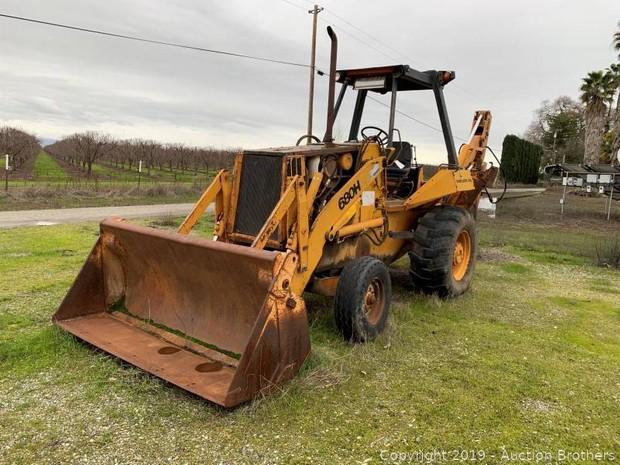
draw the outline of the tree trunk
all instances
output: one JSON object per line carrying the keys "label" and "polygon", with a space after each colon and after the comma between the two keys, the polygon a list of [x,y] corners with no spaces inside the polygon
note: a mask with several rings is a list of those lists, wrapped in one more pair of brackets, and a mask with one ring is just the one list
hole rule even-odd
{"label": "tree trunk", "polygon": [[618,159],[619,155],[620,147],[620,112],[617,108],[615,114],[613,125],[613,129],[614,139],[612,145],[611,159],[611,163],[620,166],[620,160]]}
{"label": "tree trunk", "polygon": [[593,164],[598,164],[600,159],[602,142],[605,126],[606,105],[601,101],[596,101],[588,104],[585,110],[585,144],[584,159],[583,163],[588,165]]}

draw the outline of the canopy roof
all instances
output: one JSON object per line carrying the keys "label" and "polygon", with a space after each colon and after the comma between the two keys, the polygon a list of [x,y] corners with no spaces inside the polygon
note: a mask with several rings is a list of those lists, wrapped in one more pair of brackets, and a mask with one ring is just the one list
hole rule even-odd
{"label": "canopy roof", "polygon": [[346,82],[352,85],[356,88],[369,90],[380,93],[391,91],[392,87],[393,78],[396,78],[397,86],[397,91],[420,90],[426,90],[433,89],[435,85],[443,86],[453,80],[456,77],[454,71],[438,71],[434,70],[420,71],[414,69],[406,65],[393,65],[389,66],[362,68],[341,70],[337,71],[336,78],[337,82],[342,83]]}

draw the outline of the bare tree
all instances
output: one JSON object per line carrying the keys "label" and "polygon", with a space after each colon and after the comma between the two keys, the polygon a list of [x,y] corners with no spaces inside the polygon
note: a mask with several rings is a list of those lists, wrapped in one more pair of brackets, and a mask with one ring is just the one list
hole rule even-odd
{"label": "bare tree", "polygon": [[0,127],[0,156],[4,157],[5,153],[9,155],[11,160],[11,164],[14,170],[19,170],[30,164],[42,149],[37,138],[33,135],[12,127]]}
{"label": "bare tree", "polygon": [[152,140],[137,139],[116,141],[108,136],[89,131],[84,133],[76,134],[66,137],[47,147],[46,150],[55,157],[90,174],[92,173],[92,166],[96,161],[118,168],[135,169],[141,159],[144,164],[150,177],[153,168],[187,171],[191,169],[195,171],[231,167],[233,156],[238,150],[209,148],[189,147],[182,144],[169,144],[163,145]]}
{"label": "bare tree", "polygon": [[73,135],[72,138],[75,144],[75,149],[80,159],[82,165],[88,177],[92,174],[92,164],[104,155],[105,151],[110,147],[112,141],[109,136],[92,131]]}

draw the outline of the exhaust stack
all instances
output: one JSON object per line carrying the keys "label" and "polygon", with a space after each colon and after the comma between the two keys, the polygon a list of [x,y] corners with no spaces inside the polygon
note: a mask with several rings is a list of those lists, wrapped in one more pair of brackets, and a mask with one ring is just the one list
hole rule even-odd
{"label": "exhaust stack", "polygon": [[327,107],[327,123],[325,135],[323,141],[324,143],[329,145],[333,144],[333,128],[335,116],[335,109],[334,105],[335,95],[336,75],[337,57],[337,49],[338,45],[337,41],[337,37],[333,29],[328,25],[327,31],[331,41],[330,67],[329,80],[328,100]]}

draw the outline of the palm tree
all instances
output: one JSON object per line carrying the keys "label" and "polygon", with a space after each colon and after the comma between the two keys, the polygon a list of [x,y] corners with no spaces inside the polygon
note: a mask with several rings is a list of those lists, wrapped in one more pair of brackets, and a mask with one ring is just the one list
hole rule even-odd
{"label": "palm tree", "polygon": [[[612,103],[609,107],[609,122],[610,128],[613,134],[613,139],[611,147],[611,156],[612,160],[616,160],[616,155],[620,150],[620,64],[616,63],[611,65],[607,70],[607,72],[610,76],[611,84],[614,88],[614,93],[616,100],[615,109],[612,114]],[[617,47],[620,47],[620,31],[616,35],[618,39]]]}
{"label": "palm tree", "polygon": [[620,59],[620,22],[618,22],[618,31],[614,33],[613,38],[613,46],[615,50],[619,52],[618,58]]}
{"label": "palm tree", "polygon": [[581,88],[581,101],[586,105],[584,114],[585,120],[585,143],[584,164],[598,164],[601,153],[602,138],[604,134],[607,120],[607,106],[613,98],[615,90],[612,74],[602,71],[592,71],[583,80]]}

